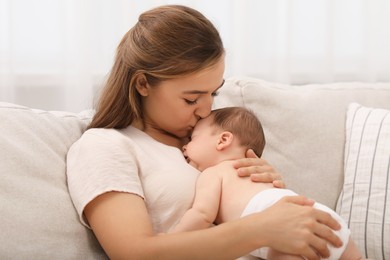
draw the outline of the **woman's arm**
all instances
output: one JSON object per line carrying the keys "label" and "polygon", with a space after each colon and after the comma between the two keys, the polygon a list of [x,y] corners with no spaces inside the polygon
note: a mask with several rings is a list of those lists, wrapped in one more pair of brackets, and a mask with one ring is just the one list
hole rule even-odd
{"label": "woman's arm", "polygon": [[329,227],[336,229],[338,224],[329,214],[316,210],[311,207],[298,206],[308,204],[307,199],[301,196],[291,197],[282,200],[263,212],[250,215],[236,221],[222,224],[212,228],[195,231],[171,234],[160,236],[154,234],[146,207],[142,198],[133,194],[117,192],[110,192],[99,196],[87,205],[84,211],[86,218],[103,248],[111,259],[200,259],[234,259],[246,254],[259,247],[268,246],[286,253],[302,255],[310,259],[319,259],[317,252],[325,257],[329,255],[325,240],[331,241],[337,247],[341,242]]}
{"label": "woman's arm", "polygon": [[239,176],[244,177],[249,177],[250,175],[252,181],[257,182],[269,183],[273,183],[274,187],[279,188],[285,188],[285,184],[282,179],[281,175],[265,160],[257,156],[252,149],[248,149],[246,153],[246,158],[236,160],[234,166],[237,170]]}
{"label": "woman's arm", "polygon": [[110,192],[99,196],[86,206],[84,211],[90,225],[103,248],[108,255],[110,259],[212,259],[233,259],[245,254],[249,253],[252,249],[248,243],[244,243],[246,235],[253,233],[247,230],[245,236],[241,236],[241,240],[237,238],[236,234],[246,227],[237,223],[233,224],[226,227],[217,229],[213,228],[196,231],[162,235],[160,236],[153,234],[151,223],[143,199],[139,196],[127,193],[114,192]]}

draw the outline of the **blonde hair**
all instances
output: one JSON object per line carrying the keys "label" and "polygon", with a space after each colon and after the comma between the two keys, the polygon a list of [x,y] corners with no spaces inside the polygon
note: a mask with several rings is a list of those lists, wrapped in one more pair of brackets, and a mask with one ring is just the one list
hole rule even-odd
{"label": "blonde hair", "polygon": [[224,131],[228,131],[232,133],[239,140],[241,145],[249,149],[253,149],[258,156],[262,155],[265,145],[265,137],[263,129],[260,121],[256,115],[250,110],[242,107],[225,107],[227,108],[216,109],[211,112],[212,120],[212,125],[215,125]]}
{"label": "blonde hair", "polygon": [[141,98],[135,87],[138,76],[144,75],[148,84],[154,87],[164,80],[176,78],[194,73],[210,67],[217,63],[224,54],[224,48],[219,33],[210,21],[199,12],[191,8],[178,5],[165,5],[145,12],[140,15],[137,23],[123,37],[118,47],[114,64],[101,94],[95,114],[88,128],[124,128],[128,126],[135,120],[142,119]]}

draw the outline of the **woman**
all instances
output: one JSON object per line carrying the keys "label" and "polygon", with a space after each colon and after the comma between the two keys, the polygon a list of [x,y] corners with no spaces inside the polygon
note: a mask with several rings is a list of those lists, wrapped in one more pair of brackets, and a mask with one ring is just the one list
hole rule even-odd
{"label": "woman", "polygon": [[[202,14],[188,7],[171,5],[156,8],[141,14],[137,23],[124,37],[118,47],[115,62],[103,92],[95,115],[87,131],[71,148],[68,154],[67,174],[69,188],[73,201],[83,223],[91,228],[108,256],[113,259],[233,259],[246,254],[258,247],[269,246],[286,253],[302,255],[310,259],[317,259],[319,254],[327,256],[326,240],[337,246],[342,242],[330,230],[339,228],[338,223],[327,214],[306,206],[304,211],[301,205],[312,205],[311,201],[303,197],[289,197],[266,211],[205,230],[176,234],[156,235],[167,231],[176,224],[184,213],[192,204],[198,172],[185,161],[180,149],[187,141],[196,122],[210,113],[213,100],[223,83],[224,63],[224,48],[217,30]],[[265,161],[257,158],[248,158],[236,163],[240,175],[247,176],[256,171],[258,181],[272,182],[280,177]]]}

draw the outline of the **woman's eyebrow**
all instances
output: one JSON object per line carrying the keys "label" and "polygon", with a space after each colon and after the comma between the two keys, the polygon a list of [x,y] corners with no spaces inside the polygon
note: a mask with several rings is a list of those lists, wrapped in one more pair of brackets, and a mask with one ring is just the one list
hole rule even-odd
{"label": "woman's eyebrow", "polygon": [[[188,91],[183,91],[184,94],[207,94],[208,92],[208,91],[192,90],[186,90]],[[225,83],[225,79],[223,79],[222,83],[212,92],[214,92],[218,91],[224,84]]]}

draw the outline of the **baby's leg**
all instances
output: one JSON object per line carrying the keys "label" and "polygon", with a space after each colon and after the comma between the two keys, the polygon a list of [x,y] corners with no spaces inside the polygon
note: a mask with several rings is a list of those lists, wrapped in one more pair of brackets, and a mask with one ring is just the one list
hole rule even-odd
{"label": "baby's leg", "polygon": [[340,259],[343,260],[355,260],[362,259],[362,256],[357,246],[354,241],[350,237],[346,248],[342,255]]}
{"label": "baby's leg", "polygon": [[267,258],[269,260],[300,260],[304,259],[303,257],[294,255],[289,255],[273,249],[271,248],[269,248]]}

